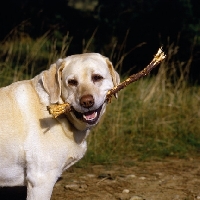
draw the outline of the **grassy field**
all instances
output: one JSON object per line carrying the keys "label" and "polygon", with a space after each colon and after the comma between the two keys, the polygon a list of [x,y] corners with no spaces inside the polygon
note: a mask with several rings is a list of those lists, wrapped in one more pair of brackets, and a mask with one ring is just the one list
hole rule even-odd
{"label": "grassy field", "polygon": [[[133,158],[145,159],[154,158],[158,159],[170,156],[181,157],[194,157],[200,150],[200,112],[199,108],[200,104],[200,90],[199,86],[193,85],[189,85],[188,78],[192,56],[187,62],[183,63],[176,59],[178,52],[178,47],[172,44],[166,49],[167,58],[159,67],[158,73],[154,76],[149,76],[134,83],[119,93],[119,98],[108,105],[107,111],[105,115],[98,126],[94,128],[88,139],[88,152],[79,165],[82,165],[89,162],[98,163],[114,163],[126,158],[128,162]],[[61,43],[51,39],[46,35],[40,38],[34,40],[25,35],[22,36],[15,34],[15,37],[8,37],[0,44],[0,86],[4,86],[16,81],[33,77],[42,70],[47,68],[60,57],[66,56],[71,39],[67,34]]]}

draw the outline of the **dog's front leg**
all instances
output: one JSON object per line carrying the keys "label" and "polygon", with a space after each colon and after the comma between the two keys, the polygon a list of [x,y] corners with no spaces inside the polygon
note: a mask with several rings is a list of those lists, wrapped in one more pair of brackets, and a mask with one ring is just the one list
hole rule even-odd
{"label": "dog's front leg", "polygon": [[49,173],[40,176],[36,175],[37,176],[33,177],[32,178],[27,180],[27,200],[50,200],[54,185],[57,180],[57,175],[56,177],[54,172],[54,174],[47,174]]}

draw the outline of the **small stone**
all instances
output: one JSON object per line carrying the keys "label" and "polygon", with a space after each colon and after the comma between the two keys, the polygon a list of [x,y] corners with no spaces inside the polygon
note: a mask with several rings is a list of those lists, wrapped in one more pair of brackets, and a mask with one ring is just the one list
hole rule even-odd
{"label": "small stone", "polygon": [[125,188],[122,192],[122,193],[126,193],[126,194],[130,192],[130,190],[126,189]]}
{"label": "small stone", "polygon": [[140,177],[139,179],[141,180],[145,180],[147,178],[145,177]]}
{"label": "small stone", "polygon": [[79,188],[79,185],[75,184],[69,184],[64,186],[65,189],[76,190]]}
{"label": "small stone", "polygon": [[87,174],[86,176],[90,178],[95,178],[97,176],[94,174]]}
{"label": "small stone", "polygon": [[127,174],[127,178],[136,178],[136,175],[132,174],[128,175]]}
{"label": "small stone", "polygon": [[158,175],[156,176],[162,176],[164,174],[159,172],[154,174]]}
{"label": "small stone", "polygon": [[57,182],[55,185],[55,187],[60,187],[61,185],[61,184]]}
{"label": "small stone", "polygon": [[87,189],[88,186],[85,184],[81,184],[80,187],[82,189]]}
{"label": "small stone", "polygon": [[129,199],[132,200],[143,200],[143,198],[139,196],[133,196]]}
{"label": "small stone", "polygon": [[[121,200],[128,200],[130,197],[130,193],[126,194],[128,193],[115,193],[115,198]],[[107,198],[102,198],[105,199]],[[112,197],[112,199],[113,199],[113,198]]]}
{"label": "small stone", "polygon": [[200,196],[195,197],[198,199],[200,199]]}

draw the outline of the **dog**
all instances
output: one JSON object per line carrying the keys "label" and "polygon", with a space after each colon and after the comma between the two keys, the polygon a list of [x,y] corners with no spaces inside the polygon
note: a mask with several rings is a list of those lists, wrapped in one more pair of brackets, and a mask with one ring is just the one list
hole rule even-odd
{"label": "dog", "polygon": [[[63,172],[83,157],[87,149],[87,144],[86,139],[90,131],[99,121],[106,109],[106,103],[105,101],[107,92],[115,86],[119,84],[120,80],[119,75],[115,70],[111,62],[108,58],[96,53],[86,53],[69,56],[63,59],[58,59],[56,63],[52,64],[49,69],[42,72],[30,80],[19,81],[0,89],[0,187],[27,186],[27,200],[37,200],[39,199],[46,200],[50,199],[54,185]],[[54,104],[61,104],[66,102],[70,103],[73,111],[61,115],[55,119],[51,116],[47,110],[47,106]]]}

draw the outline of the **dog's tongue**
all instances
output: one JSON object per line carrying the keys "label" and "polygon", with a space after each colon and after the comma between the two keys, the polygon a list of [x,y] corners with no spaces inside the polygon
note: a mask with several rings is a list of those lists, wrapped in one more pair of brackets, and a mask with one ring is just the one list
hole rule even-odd
{"label": "dog's tongue", "polygon": [[88,113],[84,113],[83,116],[85,120],[92,120],[96,118],[97,114],[97,112],[86,112]]}

